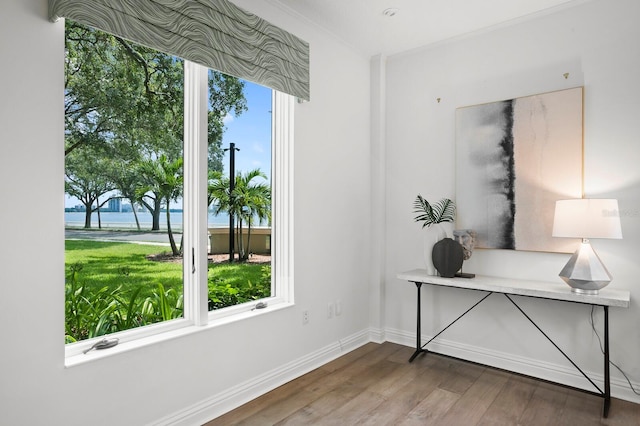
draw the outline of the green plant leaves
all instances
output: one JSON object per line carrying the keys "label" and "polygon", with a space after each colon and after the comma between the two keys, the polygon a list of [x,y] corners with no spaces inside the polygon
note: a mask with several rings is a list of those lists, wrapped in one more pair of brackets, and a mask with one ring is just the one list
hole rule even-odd
{"label": "green plant leaves", "polygon": [[[217,278],[210,278],[209,283],[209,293],[208,310],[214,310],[260,299],[271,296],[271,265],[265,265],[260,268],[260,277],[257,283],[253,283],[247,274],[245,278],[228,282],[218,274]],[[232,274],[235,276],[242,275],[238,273],[240,268],[256,268],[257,265],[244,264],[237,264],[233,266],[229,265],[228,268],[234,268]],[[231,272],[225,272],[225,276]]]}
{"label": "green plant leaves", "polygon": [[451,222],[455,221],[456,209],[455,203],[451,199],[444,198],[432,205],[419,194],[414,202],[414,213],[418,215],[413,219],[417,222],[423,222],[422,228],[428,227],[434,224],[445,222]]}
{"label": "green plant leaves", "polygon": [[[181,263],[152,262],[145,256],[159,249],[148,246],[90,241],[69,241],[67,243],[67,263],[65,294],[65,343],[70,343],[151,324],[182,317],[184,310]],[[271,296],[271,265],[238,262],[234,263],[209,264],[209,311],[265,298]]]}
{"label": "green plant leaves", "polygon": [[158,284],[152,295],[145,298],[139,296],[144,286],[138,286],[130,290],[126,290],[121,286],[111,290],[107,287],[103,287],[96,291],[90,292],[87,286],[78,281],[79,272],[82,268],[72,264],[67,280],[65,304],[65,343],[70,343],[129,329],[181,317],[183,313],[183,297],[182,293],[173,288],[166,290],[162,284]]}

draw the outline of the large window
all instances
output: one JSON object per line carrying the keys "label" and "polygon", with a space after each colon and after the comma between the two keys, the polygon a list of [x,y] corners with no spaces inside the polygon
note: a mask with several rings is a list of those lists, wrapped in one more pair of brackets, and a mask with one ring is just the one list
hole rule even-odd
{"label": "large window", "polygon": [[[209,72],[209,114],[208,209],[209,261],[211,266],[209,272],[209,310],[215,310],[245,302],[271,296],[271,183],[272,91],[260,85],[226,78],[222,74]],[[237,103],[233,112],[216,106],[223,95],[241,93],[244,104]],[[222,139],[222,144],[213,145],[210,141]]]}
{"label": "large window", "polygon": [[65,142],[66,242],[65,342],[70,343],[67,352],[71,356],[90,346],[96,337],[115,333],[124,341],[170,329],[215,322],[216,318],[260,307],[291,301],[291,174],[292,97],[66,20]]}

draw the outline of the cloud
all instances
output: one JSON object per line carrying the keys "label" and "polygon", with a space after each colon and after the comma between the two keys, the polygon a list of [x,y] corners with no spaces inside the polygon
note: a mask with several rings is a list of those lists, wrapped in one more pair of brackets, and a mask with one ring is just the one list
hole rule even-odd
{"label": "cloud", "polygon": [[225,124],[225,125],[233,121],[234,120],[234,116],[229,113],[227,113],[223,119],[223,124]]}
{"label": "cloud", "polygon": [[252,149],[256,152],[261,154],[265,152],[264,148],[260,143],[256,142],[254,142],[252,146]]}

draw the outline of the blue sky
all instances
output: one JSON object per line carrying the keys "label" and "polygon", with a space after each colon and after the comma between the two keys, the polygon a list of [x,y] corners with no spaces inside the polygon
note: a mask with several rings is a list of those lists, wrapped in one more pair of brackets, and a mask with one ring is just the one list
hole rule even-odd
{"label": "blue sky", "polygon": [[[235,154],[235,165],[236,173],[240,171],[245,172],[257,168],[264,172],[270,179],[271,163],[271,103],[272,93],[271,89],[249,82],[245,82],[245,93],[248,109],[238,117],[226,116],[225,121],[226,129],[223,136],[222,146],[227,149],[232,141],[239,150]],[[229,152],[227,151],[223,160],[225,174],[229,173]]]}

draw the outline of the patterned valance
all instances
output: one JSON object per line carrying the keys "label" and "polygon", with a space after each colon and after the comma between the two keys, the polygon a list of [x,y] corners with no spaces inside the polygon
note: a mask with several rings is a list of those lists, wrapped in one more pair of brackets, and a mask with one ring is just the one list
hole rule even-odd
{"label": "patterned valance", "polygon": [[192,61],[233,76],[249,80],[309,101],[309,48],[308,43],[254,15],[243,10],[227,0],[49,0],[49,17],[53,22],[62,17],[70,19],[160,51]]}

